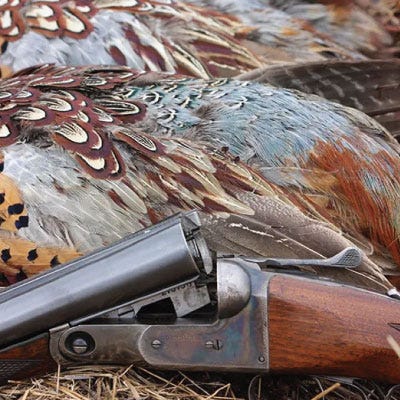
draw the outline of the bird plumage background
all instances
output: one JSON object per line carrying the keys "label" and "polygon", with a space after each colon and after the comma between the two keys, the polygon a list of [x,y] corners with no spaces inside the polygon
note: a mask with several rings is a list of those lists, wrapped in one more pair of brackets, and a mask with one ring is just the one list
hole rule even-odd
{"label": "bird plumage background", "polygon": [[[289,67],[274,67],[285,77],[298,56],[315,62],[310,67],[314,72],[326,56],[351,60],[352,64],[332,64],[333,76],[337,65],[356,69],[354,60],[367,58],[361,51],[377,51],[394,42],[383,25],[353,3],[337,5],[293,3],[235,2],[215,2],[212,9],[171,1],[145,2],[130,1],[22,2],[15,0],[4,5],[1,18],[3,43],[2,62],[13,70],[47,61],[59,64],[127,63],[136,68],[55,68],[48,66],[29,68],[2,83],[2,137],[5,187],[12,194],[11,201],[5,194],[2,230],[3,241],[2,268],[6,280],[10,282],[92,250],[180,210],[196,207],[204,210],[205,230],[213,247],[221,251],[282,257],[328,256],[349,244],[348,238],[366,251],[362,272],[335,272],[340,279],[373,287],[390,287],[381,271],[396,275],[400,259],[398,237],[397,195],[398,145],[388,131],[362,113],[316,97],[265,84],[223,79],[203,81],[154,73],[144,74],[137,71],[143,69],[190,74],[201,78],[230,75],[253,70],[268,63],[267,54],[273,47],[293,59]],[[361,35],[372,43],[363,47],[353,40],[345,50],[338,28],[338,15],[349,22],[371,20],[371,24],[354,23],[346,35],[357,38]],[[320,31],[311,16],[307,23],[291,16],[310,7],[325,11],[325,32]],[[267,24],[269,11],[287,16],[273,21],[281,23],[279,37],[270,33],[277,28]],[[250,77],[285,87],[287,82],[277,81],[275,72]],[[360,72],[372,67],[369,61],[358,61]],[[290,33],[284,24],[297,23],[298,31]],[[304,83],[305,90],[313,91],[315,79]],[[296,48],[308,53],[309,57],[294,54]],[[384,63],[374,63],[375,76]],[[309,39],[321,43],[318,51]],[[283,212],[292,215],[283,224]],[[302,78],[295,80],[301,90]],[[297,46],[300,38],[307,46]]]}
{"label": "bird plumage background", "polygon": [[[398,260],[396,192],[399,178],[395,172],[399,164],[397,143],[378,123],[359,112],[319,98],[263,84],[223,79],[205,81],[182,77],[139,73],[126,68],[61,68],[45,66],[28,70],[2,82],[1,95],[3,128],[1,142],[4,160],[4,254],[5,272],[13,269],[29,274],[66,258],[98,248],[175,212],[196,207],[215,218],[205,218],[205,231],[209,231],[211,245],[218,250],[243,254],[301,257],[316,255],[330,255],[349,244],[340,234],[338,227],[360,244],[374,246],[376,255],[388,258],[385,266],[395,270]],[[372,258],[365,260],[364,269],[381,283],[384,279]],[[18,239],[28,240],[22,248]],[[43,265],[41,251],[48,257]]]}
{"label": "bird plumage background", "polygon": [[[364,253],[362,265],[356,270],[315,270],[318,274],[383,292],[392,287],[386,276],[400,274],[399,145],[395,137],[400,131],[398,83],[400,76],[400,64],[397,60],[374,61],[370,58],[396,57],[399,25],[397,3],[385,1],[213,1],[172,1],[104,0],[46,1],[6,0],[0,3],[1,64],[4,78],[0,83],[0,144],[2,155],[0,179],[0,268],[2,284],[9,284],[82,255],[179,211],[196,208],[202,211],[203,229],[210,246],[219,252],[274,257],[328,257],[350,245],[360,246]],[[88,64],[105,66],[79,67]]]}
{"label": "bird plumage background", "polygon": [[[173,71],[205,78],[212,76],[230,76],[256,67],[266,63],[315,61],[329,59],[362,59],[368,54],[379,54],[393,44],[393,39],[382,24],[353,2],[310,3],[302,1],[285,2],[260,0],[244,1],[202,1],[180,2],[172,0],[154,1],[136,1],[109,0],[45,1],[7,0],[1,5],[0,32],[3,39],[3,53],[1,61],[15,70],[40,63],[55,63],[67,65],[82,65],[94,63],[127,65],[137,69],[147,69],[155,71]],[[388,6],[380,12],[392,12]],[[379,9],[379,4],[369,3]]]}

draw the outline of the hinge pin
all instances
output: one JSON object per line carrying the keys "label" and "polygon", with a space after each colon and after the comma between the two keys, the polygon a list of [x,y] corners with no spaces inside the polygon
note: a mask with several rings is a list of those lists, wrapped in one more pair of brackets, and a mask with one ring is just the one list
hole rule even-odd
{"label": "hinge pin", "polygon": [[85,339],[80,337],[78,337],[72,341],[72,349],[74,353],[79,354],[83,354],[88,351],[89,345]]}

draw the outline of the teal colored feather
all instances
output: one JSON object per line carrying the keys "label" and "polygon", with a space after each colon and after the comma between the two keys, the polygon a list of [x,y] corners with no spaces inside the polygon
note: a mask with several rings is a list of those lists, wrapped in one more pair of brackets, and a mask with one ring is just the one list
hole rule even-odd
{"label": "teal colored feather", "polygon": [[[400,232],[398,210],[400,187],[400,172],[399,146],[387,131],[373,119],[360,112],[323,99],[317,96],[303,94],[299,92],[256,83],[227,80],[202,81],[191,79],[180,80],[167,80],[148,86],[131,88],[130,97],[147,103],[149,118],[143,122],[143,129],[151,130],[154,135],[178,136],[197,141],[204,141],[218,147],[226,147],[245,162],[258,168],[266,178],[286,190],[295,188],[299,196],[306,195],[316,201],[315,209],[332,222],[338,223],[348,233],[370,240],[383,252],[390,252],[395,259],[400,261],[400,249],[397,237]],[[368,205],[357,200],[357,195],[368,199]]]}
{"label": "teal colored feather", "polygon": [[148,87],[133,88],[129,97],[146,102],[149,112],[156,119],[157,127],[155,133],[172,133],[183,137],[194,136],[198,139],[209,141],[220,146],[226,146],[245,161],[261,161],[269,166],[297,166],[308,160],[311,149],[321,141],[334,143],[340,136],[345,147],[356,154],[361,151],[352,140],[358,134],[370,153],[361,155],[371,157],[383,148],[391,153],[396,154],[391,136],[374,120],[353,109],[347,108],[315,96],[305,95],[299,92],[254,83],[229,80],[210,81],[206,83],[193,79],[186,79],[179,82],[175,80],[167,81]]}

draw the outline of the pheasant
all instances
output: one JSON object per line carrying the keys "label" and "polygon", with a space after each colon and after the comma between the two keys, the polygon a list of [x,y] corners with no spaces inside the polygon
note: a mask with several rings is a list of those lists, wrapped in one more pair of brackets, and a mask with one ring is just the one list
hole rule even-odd
{"label": "pheasant", "polygon": [[176,72],[206,78],[219,75],[230,76],[262,65],[261,60],[240,42],[255,29],[246,26],[231,16],[169,0],[134,0],[130,1],[114,0],[77,0],[72,2],[67,0],[5,0],[0,6],[1,63],[15,70],[37,64],[47,62],[68,65],[100,64],[117,65],[129,65],[137,69]]}
{"label": "pheasant", "polygon": [[0,144],[3,156],[3,170],[0,175],[1,259],[0,269],[4,282],[12,282],[96,249],[178,211],[195,208],[201,210],[206,238],[214,250],[231,253],[275,257],[299,257],[330,256],[355,241],[377,254],[365,255],[360,269],[356,271],[322,272],[344,280],[383,290],[391,287],[374,260],[379,255],[381,265],[396,270],[399,260],[399,244],[396,238],[396,212],[399,159],[396,146],[381,126],[362,114],[321,99],[262,84],[224,79],[207,81],[179,76],[140,72],[124,67],[64,67],[43,66],[30,68],[2,81],[0,87]]}
{"label": "pheasant", "polygon": [[369,56],[379,54],[383,55],[394,42],[383,21],[380,14],[392,12],[389,6],[381,4],[377,5],[375,1],[359,0],[360,5],[353,1],[333,1],[271,0],[190,0],[191,3],[237,16],[244,23],[257,29],[253,35],[257,41],[279,49],[285,49],[295,62],[318,61],[331,58],[340,58],[340,52],[345,58],[358,59],[363,58],[362,54]]}
{"label": "pheasant", "polygon": [[396,47],[389,32],[397,33],[396,5],[389,2],[361,0],[357,2],[341,1],[308,2],[297,0],[283,2],[279,0],[225,1],[191,0],[185,3],[175,0],[106,0],[39,0],[5,0],[0,7],[0,62],[3,66],[3,77],[13,70],[43,63],[54,63],[64,65],[85,65],[89,64],[126,65],[143,70],[176,72],[203,78],[233,76],[264,65],[331,60],[362,60],[371,55],[375,57],[395,53]]}
{"label": "pheasant", "polygon": [[[55,63],[61,65],[86,65],[91,64],[126,65],[142,70],[175,72],[202,78],[233,76],[270,63],[290,63],[298,61],[320,61],[329,58],[352,60],[365,58],[359,51],[337,44],[305,23],[276,8],[263,6],[263,10],[255,9],[253,3],[241,2],[232,10],[237,16],[230,15],[223,7],[221,13],[210,5],[206,8],[197,7],[201,0],[188,4],[173,0],[132,0],[128,1],[116,0],[71,0],[5,0],[0,7],[0,40],[1,50],[0,63],[14,70],[44,63]],[[3,76],[9,72],[3,69]]]}
{"label": "pheasant", "polygon": [[146,103],[149,112],[154,109],[156,121],[146,119],[140,122],[141,129],[152,129],[153,135],[170,135],[198,140],[202,139],[217,146],[229,146],[229,150],[250,165],[255,165],[263,175],[283,190],[287,190],[290,199],[308,212],[316,212],[319,216],[338,226],[354,238],[372,244],[377,254],[390,256],[396,264],[400,261],[399,255],[397,204],[399,189],[399,146],[388,132],[372,119],[354,109],[342,107],[321,98],[270,86],[265,86],[247,82],[223,81],[207,83],[191,80],[180,85],[173,82],[157,82],[150,94],[148,87],[135,89],[128,96]]}

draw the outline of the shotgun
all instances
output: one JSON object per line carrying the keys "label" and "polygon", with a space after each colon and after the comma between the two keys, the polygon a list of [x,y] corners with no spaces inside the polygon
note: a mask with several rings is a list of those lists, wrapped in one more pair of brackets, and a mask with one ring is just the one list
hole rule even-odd
{"label": "shotgun", "polygon": [[388,342],[389,336],[400,342],[400,301],[387,296],[329,281],[275,271],[281,265],[312,264],[354,267],[360,262],[360,253],[351,247],[331,259],[317,260],[249,259],[231,256],[217,257],[208,248],[202,237],[197,213],[192,212],[172,217],[108,247],[15,285],[0,292],[0,380],[19,379],[75,365],[106,364],[148,366],[159,369],[202,370],[254,373],[311,374],[367,378],[392,383],[400,383],[400,361]]}

